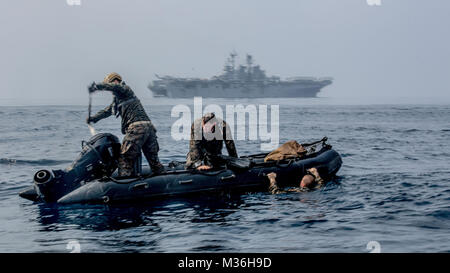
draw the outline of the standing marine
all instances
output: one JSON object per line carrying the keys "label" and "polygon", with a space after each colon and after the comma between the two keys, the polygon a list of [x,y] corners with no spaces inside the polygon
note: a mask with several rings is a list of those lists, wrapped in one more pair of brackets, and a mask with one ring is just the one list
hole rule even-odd
{"label": "standing marine", "polygon": [[154,174],[158,174],[164,171],[164,167],[160,162],[158,156],[159,146],[157,141],[156,130],[145,111],[140,101],[135,95],[131,88],[123,82],[121,76],[116,73],[110,73],[105,78],[102,83],[97,83],[93,82],[88,89],[90,94],[96,91],[110,91],[113,95],[113,102],[103,110],[99,111],[96,115],[87,118],[87,123],[95,123],[112,115],[117,117],[121,116],[121,132],[125,134],[121,148],[120,155],[118,161],[119,176],[126,177],[135,175],[135,165],[140,155],[142,150]]}
{"label": "standing marine", "polygon": [[226,122],[220,118],[216,117],[214,113],[209,113],[200,118],[195,120],[191,127],[191,133],[189,149],[187,156],[186,169],[192,169],[205,170],[213,168],[213,163],[207,155],[218,155],[222,154],[223,142],[224,142],[230,157],[238,157],[235,145],[232,137],[230,128]]}

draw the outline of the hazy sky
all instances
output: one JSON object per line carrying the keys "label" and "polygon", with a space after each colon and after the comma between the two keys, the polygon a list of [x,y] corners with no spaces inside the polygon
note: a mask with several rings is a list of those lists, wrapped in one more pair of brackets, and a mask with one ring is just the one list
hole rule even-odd
{"label": "hazy sky", "polygon": [[332,76],[336,81],[320,94],[329,97],[362,96],[408,96],[449,97],[450,55],[450,0],[383,0],[380,7],[369,6],[365,0],[141,0],[81,0],[81,6],[69,6],[65,0],[25,1],[16,0],[0,2],[0,75],[1,79],[0,104],[11,101],[85,104],[87,99],[86,87],[92,80],[101,81],[107,72],[117,71],[142,99],[152,98],[146,84],[155,78],[154,74],[199,77],[209,77],[220,73],[229,52],[236,49],[243,62],[245,53],[252,53],[256,61],[270,75],[287,76]]}

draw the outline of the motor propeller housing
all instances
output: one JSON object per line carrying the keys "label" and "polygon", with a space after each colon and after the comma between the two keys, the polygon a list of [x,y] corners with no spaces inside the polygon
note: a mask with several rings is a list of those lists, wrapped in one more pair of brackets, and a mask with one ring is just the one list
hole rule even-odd
{"label": "motor propeller housing", "polygon": [[54,175],[52,171],[44,170],[39,170],[34,176],[34,182],[37,184],[43,184],[47,183],[53,179],[54,177]]}
{"label": "motor propeller housing", "polygon": [[[63,170],[39,170],[34,176],[34,187],[37,195],[32,199],[41,199],[47,202],[54,202],[63,196],[79,187],[85,182],[105,176],[111,175],[117,167],[117,161],[120,151],[120,143],[118,138],[112,134],[102,133],[94,136],[88,141],[82,141],[82,150],[79,155],[70,166]],[[29,189],[23,196],[24,198],[31,199]]]}

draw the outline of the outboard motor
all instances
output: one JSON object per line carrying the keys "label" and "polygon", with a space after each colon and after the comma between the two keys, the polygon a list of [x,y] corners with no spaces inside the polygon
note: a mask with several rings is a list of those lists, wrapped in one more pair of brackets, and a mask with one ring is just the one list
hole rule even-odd
{"label": "outboard motor", "polygon": [[49,202],[54,202],[65,195],[79,187],[85,182],[105,176],[109,176],[114,172],[117,167],[117,161],[120,151],[120,143],[118,138],[111,134],[103,133],[93,136],[88,142],[82,141],[82,150],[80,154],[77,158],[69,167],[64,170],[40,170],[34,176],[34,187],[35,193],[33,196],[33,191],[28,189],[21,193],[20,196],[35,201],[40,199]]}

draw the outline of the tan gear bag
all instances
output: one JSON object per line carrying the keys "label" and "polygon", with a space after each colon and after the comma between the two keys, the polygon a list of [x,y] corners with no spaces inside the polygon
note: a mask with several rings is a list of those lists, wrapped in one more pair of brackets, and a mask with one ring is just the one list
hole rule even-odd
{"label": "tan gear bag", "polygon": [[294,140],[292,140],[283,144],[275,150],[271,152],[265,157],[264,162],[271,161],[277,161],[290,158],[294,158],[304,156],[307,152],[305,148],[300,144]]}

